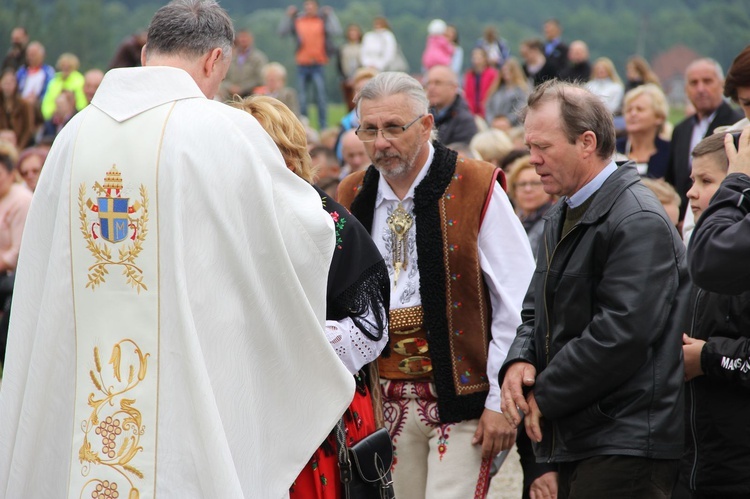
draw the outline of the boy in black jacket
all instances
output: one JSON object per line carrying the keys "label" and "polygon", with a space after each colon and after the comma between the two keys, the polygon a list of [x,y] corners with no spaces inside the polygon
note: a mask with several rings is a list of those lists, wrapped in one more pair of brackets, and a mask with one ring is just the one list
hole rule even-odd
{"label": "boy in black jacket", "polygon": [[[689,335],[685,334],[683,347],[686,385],[686,451],[681,463],[680,477],[682,484],[688,487],[693,498],[716,497],[730,498],[750,496],[750,434],[747,430],[747,423],[750,413],[750,291],[731,295],[711,292],[694,285]],[[694,183],[687,195],[699,227],[706,222],[702,216],[727,174],[727,159],[723,134],[716,134],[701,141],[694,150],[691,177]]]}

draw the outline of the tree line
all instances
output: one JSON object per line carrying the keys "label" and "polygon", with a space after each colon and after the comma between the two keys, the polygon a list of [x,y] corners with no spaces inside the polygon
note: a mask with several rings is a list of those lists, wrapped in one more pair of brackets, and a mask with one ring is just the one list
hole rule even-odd
{"label": "tree line", "polygon": [[[378,15],[386,15],[413,72],[419,71],[428,22],[438,16],[457,27],[467,66],[470,51],[485,26],[493,25],[508,42],[516,56],[521,40],[540,35],[544,20],[554,17],[562,23],[566,42],[582,38],[590,47],[592,60],[600,56],[610,57],[622,74],[629,55],[638,54],[650,59],[677,44],[685,45],[701,55],[715,57],[726,69],[736,54],[750,42],[750,13],[744,0],[630,0],[626,2],[611,0],[537,0],[533,2],[518,2],[514,0],[472,0],[468,3],[449,0],[382,0],[378,3],[340,0],[321,1],[321,5],[332,5],[344,26],[350,23],[359,24],[366,31],[371,28],[372,19]],[[25,26],[33,39],[41,41],[47,49],[47,62],[53,64],[61,52],[73,52],[81,59],[83,69],[94,67],[106,69],[119,43],[129,35],[146,27],[153,14],[162,4],[143,0],[5,0],[0,7],[0,54],[8,51],[10,30],[17,25]],[[287,5],[274,0],[219,0],[233,18],[237,28],[249,28],[255,35],[257,47],[265,52],[270,59],[285,64],[294,79],[293,39],[278,37],[276,27]],[[336,81],[335,70],[329,67],[329,80]]]}

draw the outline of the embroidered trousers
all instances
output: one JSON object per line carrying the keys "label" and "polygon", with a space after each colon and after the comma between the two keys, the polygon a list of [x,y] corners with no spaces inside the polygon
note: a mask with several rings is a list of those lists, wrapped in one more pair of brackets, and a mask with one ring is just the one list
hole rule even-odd
{"label": "embroidered trousers", "polygon": [[491,461],[481,459],[481,447],[472,445],[471,441],[478,425],[478,420],[470,420],[457,423],[443,424],[439,420],[436,394],[434,384],[381,380],[385,423],[394,444],[394,457],[393,478],[396,497],[414,499],[446,499],[467,498],[484,499],[487,494],[490,479],[489,472]]}

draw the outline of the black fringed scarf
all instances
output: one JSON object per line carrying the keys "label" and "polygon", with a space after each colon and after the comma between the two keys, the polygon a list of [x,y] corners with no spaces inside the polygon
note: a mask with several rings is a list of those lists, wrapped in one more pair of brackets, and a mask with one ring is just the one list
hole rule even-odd
{"label": "black fringed scarf", "polygon": [[341,205],[332,199],[323,191],[316,187],[323,203],[323,207],[332,216],[335,226],[336,244],[328,276],[326,320],[339,320],[349,317],[368,338],[377,341],[381,339],[387,326],[382,313],[388,313],[390,298],[390,281],[386,265],[376,246],[362,224]]}

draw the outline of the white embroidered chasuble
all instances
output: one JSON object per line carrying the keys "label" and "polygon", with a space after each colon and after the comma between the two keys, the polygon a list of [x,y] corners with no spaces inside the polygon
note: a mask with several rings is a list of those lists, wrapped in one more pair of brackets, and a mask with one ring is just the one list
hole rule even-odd
{"label": "white embroidered chasuble", "polygon": [[76,389],[69,497],[90,497],[95,491],[101,494],[117,492],[120,497],[146,498],[155,496],[159,348],[158,201],[156,197],[159,156],[164,129],[175,103],[167,103],[120,124],[99,110],[92,110],[80,128],[78,138],[119,135],[125,143],[139,143],[140,147],[110,148],[106,141],[87,141],[74,147],[70,199],[70,224],[76,347]]}
{"label": "white embroidered chasuble", "polygon": [[97,486],[117,484],[118,497],[167,498],[273,499],[287,497],[289,487],[351,401],[355,384],[324,335],[326,281],[334,243],[333,223],[313,189],[287,169],[272,140],[248,113],[206,99],[188,73],[175,68],[144,67],[108,71],[91,105],[77,114],[58,135],[43,169],[28,217],[21,247],[0,400],[0,499],[91,497]]}

